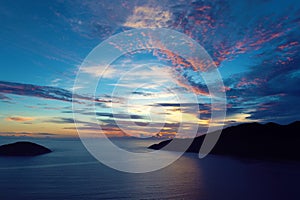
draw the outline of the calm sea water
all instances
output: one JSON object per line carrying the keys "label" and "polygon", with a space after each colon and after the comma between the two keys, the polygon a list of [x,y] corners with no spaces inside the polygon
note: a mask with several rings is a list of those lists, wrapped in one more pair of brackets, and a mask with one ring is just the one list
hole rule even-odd
{"label": "calm sea water", "polygon": [[[209,156],[201,160],[194,154],[186,154],[171,165],[158,171],[144,174],[132,174],[115,171],[96,161],[85,149],[79,140],[73,139],[27,139],[27,141],[33,141],[52,149],[53,153],[31,158],[19,158],[0,157],[0,200],[18,199],[25,200],[61,199],[65,200],[70,199],[90,200],[95,199],[162,199],[215,200],[242,200],[295,199],[300,199],[300,163],[294,162],[271,162],[240,160],[228,157],[216,156]],[[116,142],[121,146],[139,151],[147,151],[146,147],[158,141],[145,140],[147,141],[120,139]],[[0,144],[17,141],[12,138],[0,138]]]}

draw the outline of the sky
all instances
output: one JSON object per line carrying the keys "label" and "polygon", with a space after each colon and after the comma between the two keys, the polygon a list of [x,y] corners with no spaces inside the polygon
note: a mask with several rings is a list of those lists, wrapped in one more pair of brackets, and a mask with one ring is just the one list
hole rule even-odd
{"label": "sky", "polygon": [[[85,59],[95,47],[113,36],[129,31],[142,28],[164,28],[177,31],[192,39],[205,49],[222,78],[226,95],[226,117],[224,123],[227,126],[250,122],[289,124],[300,119],[300,53],[300,2],[296,0],[279,1],[273,0],[215,0],[143,1],[137,0],[93,1],[63,0],[43,1],[21,0],[12,1],[2,0],[0,4],[0,53],[1,57],[0,78],[0,136],[72,137],[77,135],[76,127],[88,135],[98,134],[100,126],[105,134],[111,136],[129,136],[145,137],[156,136],[173,137],[177,135],[179,125],[186,131],[181,137],[189,137],[189,127],[193,124],[199,124],[199,134],[204,133],[210,122],[213,97],[207,87],[201,75],[206,69],[196,62],[197,57],[189,60],[167,50],[155,49],[147,49],[149,44],[143,44],[143,50],[128,53],[128,48],[137,42],[136,37],[119,43],[113,47],[125,46],[124,54],[117,59],[102,73],[105,67],[98,63],[80,68]],[[85,74],[89,80],[98,83],[94,93],[75,83],[78,72]],[[195,113],[191,100],[196,95],[198,109]],[[74,125],[73,110],[74,104],[79,117]],[[141,33],[141,37],[156,37]],[[163,39],[170,41],[167,36]]]}

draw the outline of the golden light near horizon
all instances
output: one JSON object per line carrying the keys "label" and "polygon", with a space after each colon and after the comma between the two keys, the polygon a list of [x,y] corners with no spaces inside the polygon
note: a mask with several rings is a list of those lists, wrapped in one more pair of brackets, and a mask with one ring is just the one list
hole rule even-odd
{"label": "golden light near horizon", "polygon": [[257,122],[258,120],[249,119],[249,118],[251,115],[252,114],[240,113],[236,113],[238,114],[231,115],[226,118],[226,121],[233,121],[237,123],[242,123],[253,122]]}

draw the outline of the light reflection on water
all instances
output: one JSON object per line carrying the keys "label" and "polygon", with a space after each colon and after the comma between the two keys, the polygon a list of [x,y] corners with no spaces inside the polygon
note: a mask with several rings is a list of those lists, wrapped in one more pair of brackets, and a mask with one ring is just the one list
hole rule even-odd
{"label": "light reflection on water", "polygon": [[[299,164],[291,163],[247,162],[219,156],[210,156],[200,161],[197,154],[187,154],[171,165],[159,171],[143,174],[132,174],[115,171],[103,165],[90,156],[78,140],[36,140],[36,142],[52,149],[53,153],[31,158],[16,158],[0,157],[0,199],[123,199],[204,199],[208,200],[215,199],[281,199],[288,195],[290,199],[299,199],[300,195],[297,186],[300,177]],[[150,140],[146,142],[136,141],[120,141],[124,146],[135,143],[135,147],[127,148],[138,151],[142,149],[149,151],[142,146],[154,143]],[[8,143],[14,140],[1,140],[0,144]]]}

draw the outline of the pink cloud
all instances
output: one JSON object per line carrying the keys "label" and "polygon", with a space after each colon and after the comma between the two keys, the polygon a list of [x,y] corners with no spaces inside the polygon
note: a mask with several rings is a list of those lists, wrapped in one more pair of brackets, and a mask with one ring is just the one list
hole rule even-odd
{"label": "pink cloud", "polygon": [[251,80],[247,80],[244,76],[244,78],[242,78],[240,82],[235,86],[239,87],[243,87],[246,86],[255,85],[257,86],[262,84],[266,82],[266,80],[265,79],[257,78]]}

